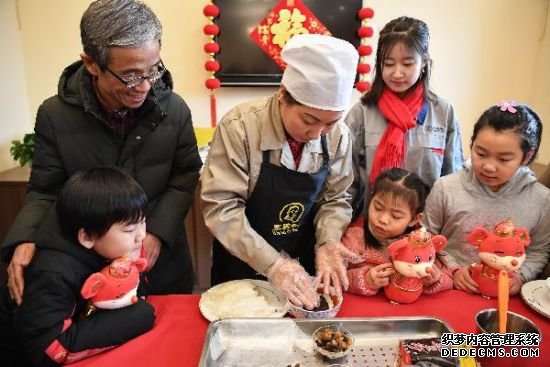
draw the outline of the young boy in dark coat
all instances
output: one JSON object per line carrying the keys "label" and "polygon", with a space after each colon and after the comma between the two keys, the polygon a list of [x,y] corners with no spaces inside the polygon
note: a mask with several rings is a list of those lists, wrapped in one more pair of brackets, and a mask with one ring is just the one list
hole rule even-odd
{"label": "young boy in dark coat", "polygon": [[3,366],[46,366],[70,363],[114,347],[150,330],[155,320],[154,309],[143,299],[127,307],[111,310],[97,310],[90,315],[85,315],[87,303],[80,294],[83,285],[88,276],[99,271],[113,260],[123,256],[135,259],[141,255],[143,239],[145,235],[145,217],[148,201],[145,193],[134,179],[116,168],[100,167],[77,173],[70,178],[64,187],[55,206],[54,220],[41,228],[37,234],[37,251],[25,273],[25,284],[23,302],[18,307],[6,287],[0,288],[0,358]]}

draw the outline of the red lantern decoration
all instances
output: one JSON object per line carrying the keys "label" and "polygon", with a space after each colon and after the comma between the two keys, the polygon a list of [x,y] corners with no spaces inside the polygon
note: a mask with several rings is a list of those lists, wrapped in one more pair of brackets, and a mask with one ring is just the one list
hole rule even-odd
{"label": "red lantern decoration", "polygon": [[374,16],[374,12],[372,8],[363,8],[359,10],[358,15],[359,19],[363,20],[366,19],[372,18]]}
{"label": "red lantern decoration", "polygon": [[369,73],[371,69],[371,68],[370,64],[365,64],[359,63],[357,69],[358,73],[363,74]]}
{"label": "red lantern decoration", "polygon": [[209,24],[204,26],[203,31],[206,35],[217,36],[219,33],[219,26],[215,24]]}
{"label": "red lantern decoration", "polygon": [[207,4],[203,9],[203,14],[207,17],[211,17],[215,18],[218,17],[219,13],[219,9],[216,5],[212,4]]}
{"label": "red lantern decoration", "polygon": [[360,56],[370,56],[372,53],[372,48],[371,46],[362,44],[357,49]]}
{"label": "red lantern decoration", "polygon": [[367,20],[372,18],[374,15],[372,8],[362,8],[358,13],[359,19],[361,19],[361,25],[357,31],[357,35],[361,38],[361,42],[357,49],[360,56],[359,65],[358,63],[357,69],[359,76],[358,81],[355,85],[355,87],[359,92],[364,93],[368,91],[371,87],[371,83],[367,80],[372,67],[367,62],[366,58],[372,54],[372,47],[366,43],[368,43],[368,39],[372,37],[374,33],[373,28],[367,25]]}
{"label": "red lantern decoration", "polygon": [[207,79],[205,82],[205,86],[209,89],[218,89],[221,85],[221,83],[219,79],[215,78],[210,78],[212,79]]}
{"label": "red lantern decoration", "polygon": [[203,48],[210,58],[205,62],[204,67],[209,73],[209,77],[205,82],[206,88],[210,90],[210,107],[211,127],[215,127],[217,123],[216,103],[215,90],[221,86],[220,80],[215,77],[215,72],[220,71],[220,63],[216,61],[214,55],[220,52],[220,45],[215,41],[215,37],[219,34],[220,30],[218,25],[214,23],[214,18],[218,17],[220,12],[218,7],[212,3],[206,5],[203,9],[203,13],[208,19],[209,23],[203,27],[203,33],[209,37],[209,42],[206,43]]}
{"label": "red lantern decoration", "polygon": [[355,87],[359,92],[364,93],[371,89],[371,84],[367,81],[358,81],[355,85]]}
{"label": "red lantern decoration", "polygon": [[363,27],[363,26],[359,28],[357,32],[358,36],[362,38],[367,37],[372,37],[373,33],[373,31],[372,27]]}
{"label": "red lantern decoration", "polygon": [[215,72],[219,71],[220,67],[220,65],[218,61],[209,60],[205,62],[205,69],[208,71]]}
{"label": "red lantern decoration", "polygon": [[207,53],[211,54],[215,54],[219,53],[220,49],[220,47],[218,43],[214,42],[209,42],[204,45],[204,51]]}

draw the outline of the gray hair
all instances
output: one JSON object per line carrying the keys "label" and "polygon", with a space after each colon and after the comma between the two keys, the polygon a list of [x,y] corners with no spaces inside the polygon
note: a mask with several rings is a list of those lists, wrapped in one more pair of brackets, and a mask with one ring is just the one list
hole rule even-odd
{"label": "gray hair", "polygon": [[162,29],[160,22],[150,7],[140,1],[130,0],[97,0],[92,3],[84,13],[80,22],[81,38],[84,52],[89,56],[103,69],[109,64],[109,47],[138,47],[153,40],[161,41]]}

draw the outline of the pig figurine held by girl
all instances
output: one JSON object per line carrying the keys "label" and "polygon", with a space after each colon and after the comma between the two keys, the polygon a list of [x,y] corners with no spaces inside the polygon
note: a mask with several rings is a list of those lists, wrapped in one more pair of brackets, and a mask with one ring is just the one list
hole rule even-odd
{"label": "pig figurine held by girl", "polygon": [[436,253],[440,253],[446,245],[447,241],[445,237],[441,235],[432,236],[425,228],[421,228],[412,232],[407,236],[390,244],[387,249],[395,269],[396,273],[391,279],[390,283],[384,289],[385,294],[390,301],[394,303],[411,303],[415,302],[423,291],[424,284],[422,278],[426,276],[433,271],[432,267],[436,258]]}

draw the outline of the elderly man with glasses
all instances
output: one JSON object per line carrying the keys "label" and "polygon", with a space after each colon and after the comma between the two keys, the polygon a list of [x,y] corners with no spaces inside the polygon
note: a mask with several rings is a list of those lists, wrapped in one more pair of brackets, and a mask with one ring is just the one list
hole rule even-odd
{"label": "elderly man with glasses", "polygon": [[83,49],[79,60],[66,68],[61,75],[57,95],[48,99],[39,107],[35,128],[36,139],[33,163],[26,202],[0,249],[4,261],[8,260],[8,286],[12,297],[17,304],[21,304],[24,287],[23,272],[34,256],[36,242],[72,241],[61,234],[51,210],[59,192],[66,181],[75,172],[95,166],[116,166],[131,174],[144,189],[150,202],[150,211],[147,215],[147,235],[143,243],[143,251],[149,264],[145,282],[149,294],[191,293],[194,282],[194,274],[184,229],[184,218],[191,205],[202,162],[199,156],[189,108],[180,96],[174,93],[171,75],[165,68],[160,57],[162,26],[152,10],[144,3],[131,0],[99,0],[92,3],[84,13],[80,24]]}

